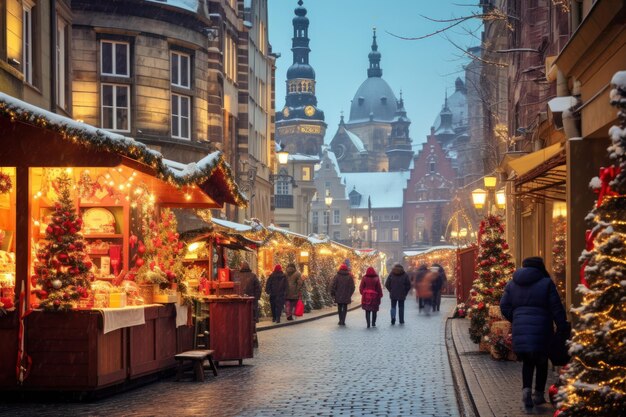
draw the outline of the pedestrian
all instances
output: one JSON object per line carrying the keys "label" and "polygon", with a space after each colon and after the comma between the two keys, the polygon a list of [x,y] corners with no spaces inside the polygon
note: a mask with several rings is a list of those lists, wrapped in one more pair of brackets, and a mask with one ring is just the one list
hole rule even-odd
{"label": "pedestrian", "polygon": [[287,285],[285,307],[285,311],[288,321],[294,320],[293,315],[297,302],[301,296],[304,284],[301,274],[297,269],[295,263],[289,263],[286,269]]}
{"label": "pedestrian", "polygon": [[408,275],[401,264],[395,264],[392,269],[385,282],[385,286],[390,293],[391,303],[391,324],[395,326],[396,318],[396,306],[398,307],[399,319],[400,324],[404,324],[404,301],[411,288],[411,284]]}
{"label": "pedestrian", "polygon": [[283,309],[287,287],[287,278],[282,269],[281,265],[277,264],[268,278],[265,289],[270,298],[270,304],[272,312],[273,322],[280,323],[280,318]]}
{"label": "pedestrian", "polygon": [[[523,393],[522,398],[525,414],[533,414],[533,407],[546,403],[544,394],[548,370],[548,351],[553,332],[553,322],[557,324],[557,332],[566,332],[569,326],[566,320],[566,313],[558,294],[556,286],[546,270],[542,257],[531,257],[523,260],[521,268],[514,272],[512,280],[507,283],[500,304],[501,311],[504,317],[512,323],[513,350],[522,362]],[[536,369],[535,389],[532,393],[533,375]]]}
{"label": "pedestrian", "polygon": [[345,325],[345,321],[347,314],[347,306],[352,302],[351,298],[355,290],[354,277],[350,272],[348,267],[344,262],[340,267],[337,273],[334,277],[331,283],[331,294],[338,307],[339,325]]}
{"label": "pedestrian", "polygon": [[438,278],[438,273],[434,272],[428,267],[423,277],[420,282],[419,287],[420,300],[422,301],[422,305],[424,310],[427,315],[429,315],[431,311],[434,311],[433,296],[433,285],[434,281]]}
{"label": "pedestrian", "polygon": [[425,296],[420,291],[420,287],[424,279],[424,278],[428,271],[428,266],[422,263],[417,270],[414,277],[414,285],[416,297],[418,305],[418,313],[422,311],[424,307],[424,300]]}
{"label": "pedestrian", "polygon": [[439,264],[434,263],[431,267],[432,272],[436,275],[433,280],[432,287],[433,285],[433,311],[440,311],[441,298],[443,290],[447,283],[447,279],[444,268]]}
{"label": "pedestrian", "polygon": [[255,324],[259,322],[259,310],[258,301],[261,296],[261,285],[257,276],[251,270],[247,262],[243,261],[241,264],[240,269],[235,275],[234,280],[240,282],[240,288],[243,295],[254,297],[253,310]]}
{"label": "pedestrian", "polygon": [[376,321],[377,315],[383,294],[382,287],[379,276],[373,267],[368,267],[365,276],[362,277],[359,290],[362,297],[361,302],[362,309],[365,310],[367,329],[371,326],[376,327]]}

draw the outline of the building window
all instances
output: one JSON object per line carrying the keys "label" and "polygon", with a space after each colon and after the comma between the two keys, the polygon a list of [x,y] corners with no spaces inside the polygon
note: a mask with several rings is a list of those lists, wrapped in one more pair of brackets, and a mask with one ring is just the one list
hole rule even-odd
{"label": "building window", "polygon": [[312,217],[313,233],[318,233],[319,225],[319,214],[317,211],[313,211],[312,213]]}
{"label": "building window", "polygon": [[172,94],[171,99],[171,111],[172,137],[182,139],[190,139],[190,112],[190,97],[176,94]]}
{"label": "building window", "polygon": [[235,82],[237,81],[237,44],[234,38],[227,35],[225,38],[225,49],[223,57],[224,61],[224,72],[227,78]]}
{"label": "building window", "polygon": [[130,54],[129,44],[125,42],[120,42],[105,40],[101,41],[101,75],[128,77],[130,76],[129,68]]}
{"label": "building window", "polygon": [[33,84],[33,37],[34,33],[33,24],[33,15],[35,7],[34,3],[27,0],[24,0],[23,5],[22,23],[23,21],[22,39],[23,43],[22,48],[22,65],[25,81],[30,84]]}
{"label": "building window", "polygon": [[371,229],[371,239],[374,243],[375,242],[378,240],[377,233],[377,229]]}
{"label": "building window", "polygon": [[325,183],[325,187],[326,189],[330,189],[331,186],[331,182],[327,181]]}
{"label": "building window", "polygon": [[56,93],[57,105],[63,109],[67,109],[66,96],[66,91],[67,73],[66,69],[67,39],[67,24],[63,19],[59,18],[57,21],[56,55],[57,70]]}
{"label": "building window", "polygon": [[291,193],[290,186],[290,182],[286,179],[288,176],[288,171],[284,168],[280,170],[279,174],[280,178],[276,183],[276,194],[281,195],[290,195]]}
{"label": "building window", "polygon": [[391,231],[391,240],[395,242],[397,242],[400,240],[399,237],[399,228],[392,228]]}
{"label": "building window", "polygon": [[311,167],[302,167],[302,181],[311,181]]}
{"label": "building window", "polygon": [[336,225],[340,224],[341,223],[340,218],[340,210],[334,210],[333,213],[333,224]]}
{"label": "building window", "polygon": [[190,56],[182,53],[172,51],[170,55],[171,55],[171,85],[184,88],[190,88],[191,71],[190,66]]}
{"label": "building window", "polygon": [[430,162],[430,173],[435,173],[436,167],[435,162]]}
{"label": "building window", "polygon": [[325,225],[325,226],[329,224],[329,214],[330,214],[328,210],[324,210],[323,221],[323,225]]}
{"label": "building window", "polygon": [[130,89],[128,85],[106,84],[102,84],[102,97],[101,101],[102,127],[106,129],[122,131],[130,131]]}

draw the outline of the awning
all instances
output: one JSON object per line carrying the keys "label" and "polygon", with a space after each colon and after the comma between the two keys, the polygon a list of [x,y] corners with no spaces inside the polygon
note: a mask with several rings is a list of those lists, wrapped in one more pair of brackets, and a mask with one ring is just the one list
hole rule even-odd
{"label": "awning", "polygon": [[517,174],[514,182],[516,195],[532,195],[536,197],[565,201],[566,195],[566,160],[565,151],[560,144],[556,144],[549,147],[509,162],[509,164]]}
{"label": "awning", "polygon": [[561,151],[561,144],[558,143],[523,156],[513,160],[508,161],[507,166],[514,171],[518,178],[541,165],[546,161]]}

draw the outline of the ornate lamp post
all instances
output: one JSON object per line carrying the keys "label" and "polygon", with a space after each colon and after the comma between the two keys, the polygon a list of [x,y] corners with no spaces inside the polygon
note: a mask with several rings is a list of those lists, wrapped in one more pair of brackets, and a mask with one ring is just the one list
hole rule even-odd
{"label": "ornate lamp post", "polygon": [[327,219],[327,231],[326,235],[330,240],[330,231],[331,207],[333,199],[331,195],[330,194],[330,190],[327,189],[326,192],[325,199],[324,199],[328,214]]}
{"label": "ornate lamp post", "polygon": [[506,197],[504,189],[498,190],[496,193],[497,177],[487,176],[484,179],[484,185],[485,189],[481,189],[479,188],[472,191],[472,200],[475,207],[478,210],[484,209],[486,205],[486,210],[485,214],[488,215],[492,213],[494,204],[497,209],[504,209],[506,204]]}

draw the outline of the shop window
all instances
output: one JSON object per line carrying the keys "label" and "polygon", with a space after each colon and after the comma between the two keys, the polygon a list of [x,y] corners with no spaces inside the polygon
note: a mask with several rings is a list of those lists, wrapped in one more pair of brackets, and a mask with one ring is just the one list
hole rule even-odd
{"label": "shop window", "polygon": [[32,1],[24,0],[23,2],[22,17],[22,67],[25,81],[30,84],[33,84],[33,55],[34,37],[35,31],[33,25],[35,21],[33,15],[35,12],[35,5]]}
{"label": "shop window", "polygon": [[190,56],[182,53],[172,51],[170,55],[171,55],[171,82],[173,86],[185,88],[190,88],[190,82],[191,76],[190,71]]}
{"label": "shop window", "polygon": [[102,109],[101,113],[102,123],[102,127],[105,129],[130,132],[130,88],[128,85],[106,84],[102,84]]}
{"label": "shop window", "polygon": [[190,139],[191,122],[190,112],[191,114],[190,103],[190,97],[176,94],[172,94],[171,101],[171,111],[172,137],[180,139]]}
{"label": "shop window", "polygon": [[125,42],[119,42],[107,40],[103,40],[101,43],[101,75],[128,77],[130,76],[129,66],[130,58],[130,51],[129,44]]}
{"label": "shop window", "polygon": [[8,310],[12,309],[15,301],[15,243],[16,221],[16,185],[15,168],[0,167],[0,317],[3,310]]}

